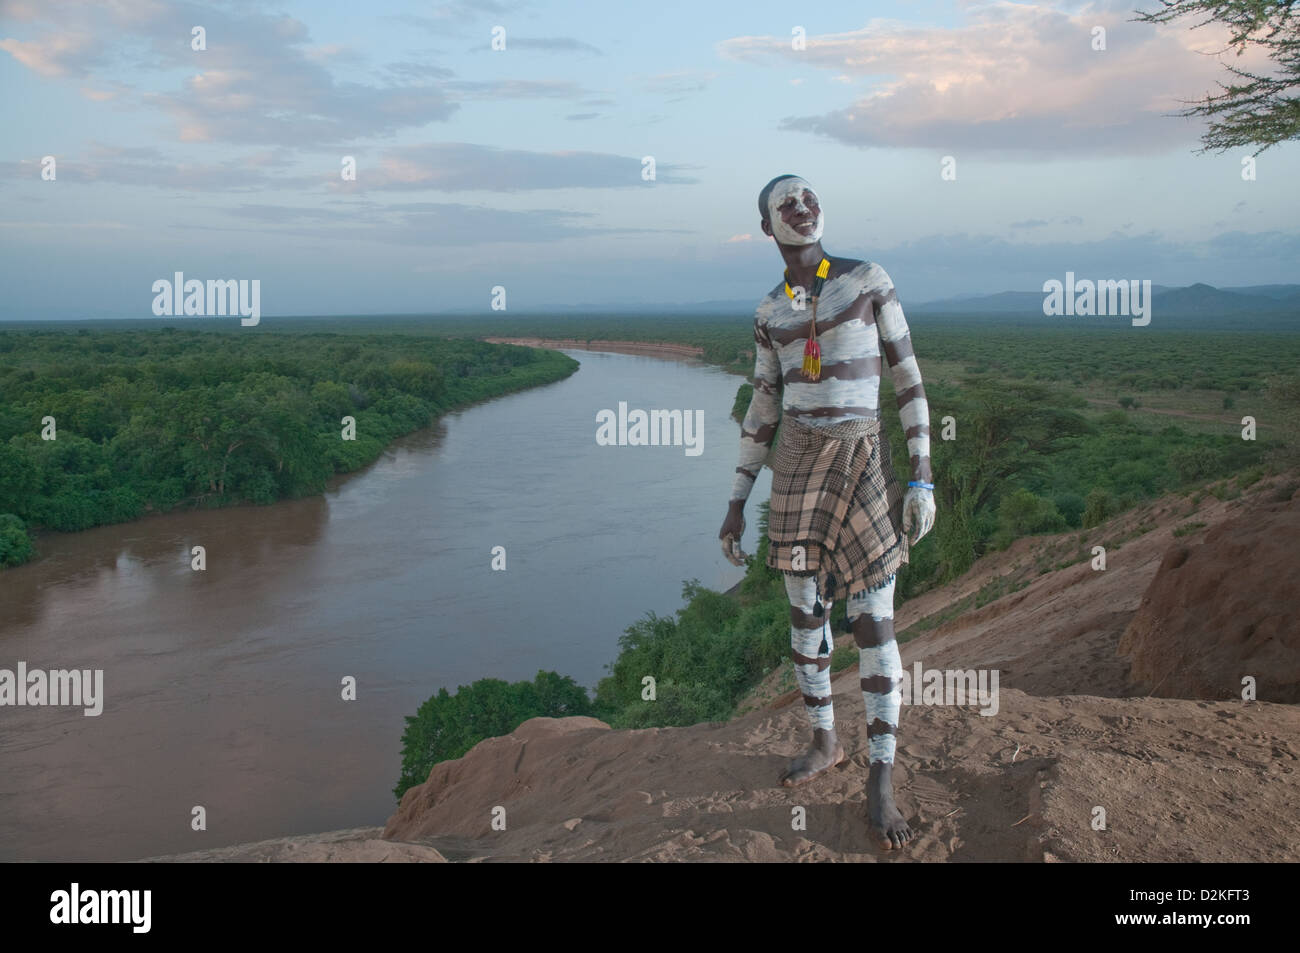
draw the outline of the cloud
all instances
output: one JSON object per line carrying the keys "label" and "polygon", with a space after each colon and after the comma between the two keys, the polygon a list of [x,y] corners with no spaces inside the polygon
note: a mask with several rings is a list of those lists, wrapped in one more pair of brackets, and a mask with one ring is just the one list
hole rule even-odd
{"label": "cloud", "polygon": [[87,67],[95,57],[89,56],[90,51],[99,49],[99,42],[93,34],[80,32],[49,33],[36,40],[24,41],[8,38],[0,40],[0,49],[5,50],[21,64],[46,77],[84,76],[89,74]]}
{"label": "cloud", "polygon": [[230,215],[256,224],[259,231],[275,227],[278,234],[340,239],[350,242],[371,241],[409,246],[457,246],[504,243],[550,244],[564,239],[664,231],[638,228],[609,228],[587,224],[594,214],[556,209],[506,210],[461,204],[416,202],[387,205],[362,203],[335,209],[254,204],[245,204],[225,210]]}
{"label": "cloud", "polygon": [[303,52],[304,57],[310,61],[322,63],[335,63],[353,65],[364,62],[364,58],[358,51],[339,44],[328,44],[314,47],[304,47]]}
{"label": "cloud", "polygon": [[[46,26],[44,34],[25,40],[6,38],[0,45],[26,67],[46,76],[78,76],[88,90],[97,90],[107,84],[94,81],[100,67],[129,57],[139,61],[135,70],[184,71],[187,75],[177,88],[154,82],[152,91],[139,94],[135,101],[172,117],[179,141],[274,144],[293,147],[332,147],[370,137],[381,137],[450,118],[459,107],[447,90],[426,80],[449,75],[429,65],[396,64],[388,70],[397,82],[375,84],[337,80],[330,67],[355,61],[355,56],[342,47],[313,45],[306,25],[290,16],[266,14],[247,6],[215,7],[162,3],[155,0],[114,0],[113,4],[52,0],[26,13]],[[188,39],[193,25],[205,27],[207,49],[192,51]],[[470,84],[463,92],[466,97],[484,92]],[[526,85],[513,94],[528,95]],[[413,86],[413,78],[427,81]]]}
{"label": "cloud", "polygon": [[488,100],[558,98],[575,99],[586,94],[582,87],[572,82],[563,80],[534,80],[505,79],[484,81],[451,81],[443,84],[443,88],[452,93],[458,94],[460,99],[473,99]]}
{"label": "cloud", "polygon": [[1014,229],[1029,229],[1045,227],[1054,224],[1076,226],[1083,224],[1083,219],[1078,216],[1067,216],[1052,220],[1033,218],[1010,223],[1008,227]]}
{"label": "cloud", "polygon": [[702,92],[713,79],[717,77],[717,72],[691,69],[666,72],[648,77],[644,84],[647,92],[672,96],[669,102],[681,101],[690,95]]}
{"label": "cloud", "polygon": [[603,51],[593,45],[571,37],[556,37],[544,38],[516,37],[512,35],[507,35],[506,51],[517,49],[534,50],[545,52],[584,53],[603,55]]}
{"label": "cloud", "polygon": [[[385,152],[374,169],[359,168],[357,181],[332,183],[336,191],[395,191],[433,189],[445,191],[480,190],[511,192],[525,190],[573,188],[653,188],[641,179],[641,157],[577,151],[539,152],[466,143],[445,142],[398,148]],[[657,164],[655,185],[692,184],[697,179],[681,174],[682,166]]]}
{"label": "cloud", "polygon": [[430,5],[427,16],[409,14],[387,15],[380,19],[389,20],[444,36],[449,33],[464,34],[470,22],[479,20],[484,14],[498,17],[514,12],[526,6],[526,2],[502,2],[498,0],[445,0]]}
{"label": "cloud", "polygon": [[753,240],[752,234],[748,233],[734,235],[727,239],[724,244],[748,242]]}
{"label": "cloud", "polygon": [[1281,259],[1291,262],[1294,274],[1294,262],[1300,259],[1300,234],[1273,231],[1254,233],[1234,231],[1217,234],[1205,242],[1212,253],[1230,258],[1269,260]]}
{"label": "cloud", "polygon": [[[866,82],[868,90],[850,104],[823,112],[786,118],[779,126],[788,131],[814,133],[845,144],[862,147],[912,147],[1009,155],[1076,156],[1082,154],[1144,154],[1195,144],[1201,126],[1170,115],[1210,89],[1223,72],[1218,58],[1203,53],[1220,49],[1222,36],[1211,29],[1192,31],[1183,25],[1159,27],[1128,22],[1128,2],[1111,9],[1098,3],[1070,13],[1043,4],[995,2],[966,8],[960,26],[941,28],[877,19],[858,30],[808,37],[806,50],[793,51],[788,37],[738,37],[720,43],[719,52],[732,59],[780,67],[813,67]],[[1106,28],[1106,50],[1092,49],[1093,25]]]}
{"label": "cloud", "polygon": [[89,149],[90,156],[95,159],[124,159],[157,161],[163,158],[162,153],[157,148],[150,146],[139,146],[125,147],[106,144],[92,140]]}
{"label": "cloud", "polygon": [[[284,158],[274,154],[262,153],[211,163],[178,162],[149,147],[124,148],[96,144],[91,147],[87,158],[57,156],[57,182],[76,184],[111,183],[117,185],[175,189],[194,192],[250,192],[268,189],[303,189],[321,185],[326,179],[326,175],[272,175],[267,169],[286,164]],[[39,180],[41,166],[39,160],[29,159],[0,165],[6,176],[18,180]]]}
{"label": "cloud", "polygon": [[[695,183],[699,180],[686,173],[692,166],[658,163],[654,184],[643,181],[641,157],[579,151],[538,152],[466,143],[435,143],[391,149],[372,160],[357,152],[357,180],[342,181],[338,155],[312,165],[305,173],[288,171],[303,165],[290,150],[274,148],[248,152],[219,161],[198,162],[179,160],[153,147],[112,145],[92,141],[84,156],[57,156],[58,181],[78,184],[101,183],[202,192],[253,192],[271,189],[312,191],[349,197],[367,192],[460,191],[512,192],[563,189],[651,188]],[[40,158],[0,164],[0,181],[40,180]]]}
{"label": "cloud", "polygon": [[80,91],[86,98],[96,102],[102,102],[109,101],[115,98],[119,93],[115,91],[107,90],[99,90],[82,86]]}
{"label": "cloud", "polygon": [[402,82],[425,82],[435,79],[446,79],[455,75],[453,70],[432,63],[407,61],[388,63],[382,69],[394,78]]}
{"label": "cloud", "polygon": [[81,222],[41,221],[0,221],[0,228],[7,228],[25,232],[32,229],[55,229],[61,231],[74,229],[79,230],[107,230],[114,231],[125,230],[135,227],[119,222]]}

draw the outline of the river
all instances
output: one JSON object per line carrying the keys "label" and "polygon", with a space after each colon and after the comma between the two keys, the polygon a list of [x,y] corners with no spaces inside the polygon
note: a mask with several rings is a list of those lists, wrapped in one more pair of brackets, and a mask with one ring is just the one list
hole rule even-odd
{"label": "river", "polygon": [[[0,573],[0,669],[103,669],[103,713],[92,717],[70,707],[0,707],[0,861],[124,860],[296,834],[383,824],[394,808],[404,719],[432,694],[483,678],[531,679],[539,669],[555,670],[592,689],[614,657],[622,630],[650,610],[665,616],[680,608],[683,579],[725,590],[743,575],[722,558],[717,540],[736,464],[738,429],[729,414],[740,379],[696,362],[570,350],[583,366],[567,380],[468,407],[396,442],[368,469],[336,479],[323,496],[265,506],[157,515],[132,523],[42,537],[35,562]],[[703,452],[692,456],[684,446],[598,446],[597,413],[627,409],[703,411]],[[745,548],[756,545],[757,507],[751,503]],[[206,570],[191,570],[193,546],[205,547]],[[766,470],[752,498],[766,500],[771,478]],[[207,830],[192,830],[194,807],[204,808]],[[492,570],[493,548],[504,547],[505,571]],[[348,675],[356,679],[356,700],[341,698]]]}

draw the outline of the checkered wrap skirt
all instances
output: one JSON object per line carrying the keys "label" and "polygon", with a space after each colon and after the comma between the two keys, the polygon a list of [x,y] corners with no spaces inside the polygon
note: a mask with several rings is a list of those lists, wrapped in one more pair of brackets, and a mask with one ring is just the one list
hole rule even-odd
{"label": "checkered wrap skirt", "polygon": [[825,427],[811,427],[787,416],[782,421],[778,444],[769,461],[773,472],[769,518],[767,566],[793,575],[817,577],[822,598],[828,601],[885,586],[908,558],[908,540],[902,528],[902,494],[892,467],[889,443],[879,418],[856,418]]}

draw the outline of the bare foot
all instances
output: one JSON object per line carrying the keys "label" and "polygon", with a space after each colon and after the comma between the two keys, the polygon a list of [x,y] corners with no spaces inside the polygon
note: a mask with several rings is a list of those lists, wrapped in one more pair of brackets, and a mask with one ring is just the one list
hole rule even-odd
{"label": "bare foot", "polygon": [[868,782],[868,820],[881,848],[885,850],[899,849],[916,836],[898,809],[894,799],[892,780],[892,764],[874,761],[870,766]]}
{"label": "bare foot", "polygon": [[804,783],[845,761],[846,755],[835,734],[833,729],[815,729],[813,742],[808,751],[792,760],[780,779],[785,786],[790,787]]}

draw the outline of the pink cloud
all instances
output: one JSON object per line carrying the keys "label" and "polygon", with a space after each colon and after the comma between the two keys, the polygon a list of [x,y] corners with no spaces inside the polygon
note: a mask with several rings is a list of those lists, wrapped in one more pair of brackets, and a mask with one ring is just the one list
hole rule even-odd
{"label": "pink cloud", "polygon": [[[1223,33],[1181,24],[1158,27],[1131,22],[1130,3],[1112,10],[1098,4],[1069,14],[1048,5],[1000,2],[966,9],[965,23],[949,29],[874,19],[859,30],[808,37],[806,51],[795,51],[787,38],[739,37],[721,43],[720,52],[732,58],[767,64],[812,66],[855,78],[869,89],[855,101],[827,112],[784,119],[782,128],[816,133],[856,146],[924,147],[948,152],[1069,153],[1141,153],[1195,145],[1200,126],[1171,115],[1211,90],[1224,72],[1219,58],[1205,54],[1223,49]],[[1093,28],[1105,28],[1105,50],[1093,49]],[[1248,55],[1233,63],[1258,67],[1259,60]]]}
{"label": "pink cloud", "polygon": [[80,33],[49,33],[39,39],[27,41],[6,38],[0,41],[0,47],[14,57],[21,64],[44,76],[53,77],[85,74],[84,55],[96,41],[93,35]]}

